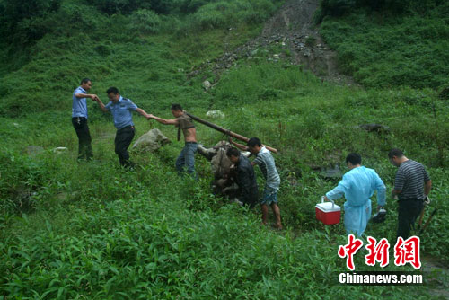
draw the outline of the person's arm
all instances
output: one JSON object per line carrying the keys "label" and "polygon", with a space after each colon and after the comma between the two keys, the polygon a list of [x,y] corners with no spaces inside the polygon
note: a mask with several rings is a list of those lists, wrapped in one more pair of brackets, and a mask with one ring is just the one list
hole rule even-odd
{"label": "person's arm", "polygon": [[394,187],[392,191],[392,198],[395,199],[402,191],[402,189],[406,180],[405,176],[402,172],[400,168],[397,173],[395,178]]}
{"label": "person's arm", "polygon": [[397,190],[393,189],[392,192],[392,197],[394,198],[399,195],[402,191],[403,190]]}
{"label": "person's arm", "polygon": [[327,201],[339,199],[345,195],[345,192],[347,188],[347,181],[346,183],[345,178],[343,175],[343,178],[339,183],[337,187],[330,191],[325,194],[324,199]]}
{"label": "person's arm", "polygon": [[249,147],[247,146],[245,146],[241,144],[239,144],[233,141],[233,140],[230,136],[229,138],[229,142],[236,147],[244,151],[249,151]]}
{"label": "person's arm", "polygon": [[107,108],[98,97],[94,100],[100,105],[100,109],[104,112],[108,112],[109,110],[109,104]]}
{"label": "person's arm", "polygon": [[99,97],[95,94],[79,93],[75,93],[75,97],[78,98],[91,98],[93,102],[94,101],[97,101],[97,98],[99,101]]}
{"label": "person's arm", "polygon": [[383,182],[376,172],[375,174],[374,183],[374,188],[377,192],[377,198],[378,210],[386,205],[386,188]]}
{"label": "person's arm", "polygon": [[429,181],[426,181],[425,186],[425,194],[427,197],[430,192],[432,185],[432,184],[431,180],[427,180]]}
{"label": "person's arm", "polygon": [[148,119],[153,119],[162,124],[167,125],[179,125],[179,120],[177,119],[164,119],[157,117],[152,114],[149,114],[145,117]]}
{"label": "person's arm", "polygon": [[138,108],[136,110],[137,114],[138,113],[147,119],[150,119],[148,118],[149,114],[147,114],[145,110]]}

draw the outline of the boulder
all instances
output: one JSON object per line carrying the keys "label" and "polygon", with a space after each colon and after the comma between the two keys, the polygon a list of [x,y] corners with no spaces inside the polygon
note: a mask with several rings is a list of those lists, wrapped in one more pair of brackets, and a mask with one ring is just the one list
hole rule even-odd
{"label": "boulder", "polygon": [[137,139],[137,140],[133,146],[133,149],[136,149],[140,151],[147,152],[153,152],[165,145],[171,143],[170,139],[164,136],[160,129],[155,128],[150,130],[146,133]]}
{"label": "boulder", "polygon": [[218,119],[218,118],[222,119],[226,116],[225,115],[221,110],[209,110],[208,112],[207,110],[206,116],[214,119]]}
{"label": "boulder", "polygon": [[66,152],[68,150],[67,147],[57,147],[53,149],[53,152],[57,154],[60,154]]}
{"label": "boulder", "polygon": [[209,90],[212,86],[212,84],[208,81],[207,80],[203,82],[202,85],[205,90]]}

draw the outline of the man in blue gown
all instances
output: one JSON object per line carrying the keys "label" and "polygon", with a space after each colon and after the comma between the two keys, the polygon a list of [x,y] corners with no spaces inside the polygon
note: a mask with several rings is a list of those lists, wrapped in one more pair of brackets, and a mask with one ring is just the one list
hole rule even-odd
{"label": "man in blue gown", "polygon": [[346,157],[346,162],[350,171],[344,174],[342,179],[336,188],[326,193],[325,198],[328,201],[338,199],[344,196],[347,200],[344,204],[345,213],[344,222],[347,233],[354,233],[360,236],[364,233],[367,224],[371,216],[372,210],[370,198],[373,196],[375,189],[377,193],[378,210],[386,204],[385,199],[385,193],[386,189],[384,183],[376,172],[372,169],[366,168],[361,165],[361,156],[355,153],[351,153]]}

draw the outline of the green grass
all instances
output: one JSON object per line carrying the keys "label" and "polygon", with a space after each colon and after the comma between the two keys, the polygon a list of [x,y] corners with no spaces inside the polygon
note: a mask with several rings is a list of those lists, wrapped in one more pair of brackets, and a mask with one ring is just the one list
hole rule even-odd
{"label": "green grass", "polygon": [[440,86],[448,85],[449,67],[447,63],[449,57],[446,50],[449,46],[449,34],[448,15],[449,7],[447,2],[442,3],[435,8],[422,13],[411,13],[400,15],[395,15],[380,13],[367,13],[361,10],[340,18],[334,18],[326,17],[321,24],[321,32],[327,43],[338,52],[339,65],[342,71],[354,76],[357,81],[365,86],[378,87],[411,86],[417,88],[427,87],[436,89]]}
{"label": "green grass", "polygon": [[[235,24],[232,31],[222,28],[202,31],[190,29],[183,34],[176,30],[170,33],[161,28],[159,33],[132,32],[131,18],[123,15],[102,16],[84,4],[64,2],[56,18],[71,19],[77,9],[87,10],[81,21],[92,27],[92,31],[80,31],[77,27],[56,28],[33,47],[31,59],[2,78],[0,172],[0,295],[16,299],[253,299],[340,299],[348,297],[374,299],[428,299],[429,287],[348,287],[335,284],[336,272],[345,270],[345,261],[337,257],[338,245],[347,243],[343,225],[323,226],[315,220],[314,207],[322,195],[337,184],[338,180],[325,180],[312,168],[338,163],[344,168],[344,159],[349,152],[361,152],[364,165],[377,170],[390,192],[396,170],[386,158],[392,146],[403,148],[407,156],[426,165],[433,181],[432,202],[426,216],[436,207],[439,211],[421,238],[421,253],[447,263],[448,203],[448,171],[449,112],[447,101],[439,99],[436,90],[393,86],[389,89],[350,87],[324,83],[299,67],[268,61],[270,49],[252,60],[239,60],[236,66],[215,79],[212,69],[188,80],[187,74],[201,64],[257,35],[261,27],[259,23]],[[92,90],[106,102],[105,89],[114,84],[141,108],[164,118],[171,118],[170,103],[178,102],[195,115],[205,118],[208,109],[221,109],[227,117],[211,121],[245,136],[259,136],[265,144],[278,148],[275,158],[281,178],[279,204],[286,231],[279,233],[260,227],[260,211],[244,211],[210,194],[211,173],[209,163],[198,156],[195,165],[201,180],[197,183],[178,178],[173,164],[183,144],[176,141],[176,129],[134,116],[138,137],[153,127],[159,128],[174,142],[153,154],[131,152],[131,159],[139,165],[136,172],[125,172],[119,168],[113,145],[115,132],[110,115],[102,113],[95,103],[88,102],[89,124],[93,140],[94,163],[76,164],[77,141],[70,118],[72,92],[83,76],[91,76],[94,85]],[[393,244],[397,223],[396,203],[387,199],[388,218],[382,225],[369,224],[366,233],[378,239],[385,237]],[[216,131],[198,124],[198,139],[203,144],[210,147],[225,137]],[[391,127],[388,134],[369,133],[357,127],[369,123],[377,123]],[[380,270],[364,266],[364,251],[356,255],[357,270]],[[26,155],[27,146],[42,146],[44,151],[36,156]],[[214,88],[206,92],[200,85],[205,79],[216,80]],[[51,150],[64,145],[69,151],[58,155]],[[193,21],[179,20],[177,29]],[[261,188],[265,182],[256,168]],[[391,263],[387,270],[410,270],[394,267]],[[383,73],[372,72],[369,81]],[[161,16],[161,26],[167,26],[166,19]]]}

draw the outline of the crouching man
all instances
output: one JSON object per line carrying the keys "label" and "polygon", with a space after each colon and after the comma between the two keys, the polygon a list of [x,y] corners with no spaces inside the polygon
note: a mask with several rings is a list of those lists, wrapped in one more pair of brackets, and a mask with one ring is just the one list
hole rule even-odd
{"label": "crouching man", "polygon": [[255,173],[253,168],[249,159],[242,155],[238,149],[234,148],[229,148],[226,153],[228,157],[234,165],[235,181],[239,187],[240,191],[240,195],[239,199],[245,206],[254,207],[258,202],[258,187]]}

